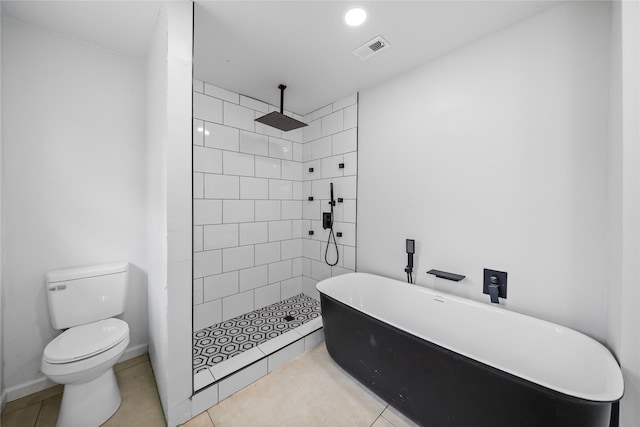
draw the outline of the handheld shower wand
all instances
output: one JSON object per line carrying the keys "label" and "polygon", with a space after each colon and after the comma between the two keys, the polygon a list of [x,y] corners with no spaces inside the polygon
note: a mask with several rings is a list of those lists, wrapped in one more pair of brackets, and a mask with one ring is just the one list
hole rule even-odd
{"label": "handheld shower wand", "polygon": [[413,279],[412,275],[413,267],[413,256],[415,252],[415,240],[411,239],[406,239],[406,251],[408,260],[407,262],[407,266],[405,269],[407,276],[407,282],[413,285]]}
{"label": "handheld shower wand", "polygon": [[[325,251],[325,261],[328,265],[333,266],[337,265],[339,259],[339,255],[338,248],[333,229],[334,215],[334,207],[335,205],[333,189],[333,183],[330,183],[330,213],[323,213],[323,228],[329,228],[329,234]],[[336,252],[336,259],[334,263],[329,262],[328,257],[328,250],[331,243],[332,237]]]}

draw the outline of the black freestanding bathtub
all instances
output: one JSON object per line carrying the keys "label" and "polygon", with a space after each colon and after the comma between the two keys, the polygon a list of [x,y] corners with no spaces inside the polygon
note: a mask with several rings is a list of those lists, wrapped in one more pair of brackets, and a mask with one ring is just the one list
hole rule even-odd
{"label": "black freestanding bathtub", "polygon": [[609,427],[612,419],[612,407],[623,395],[623,381],[620,369],[610,352],[598,342],[574,330],[496,307],[370,274],[350,273],[322,281],[316,286],[320,293],[325,340],[329,354],[340,366],[375,393],[418,423],[428,427]]}

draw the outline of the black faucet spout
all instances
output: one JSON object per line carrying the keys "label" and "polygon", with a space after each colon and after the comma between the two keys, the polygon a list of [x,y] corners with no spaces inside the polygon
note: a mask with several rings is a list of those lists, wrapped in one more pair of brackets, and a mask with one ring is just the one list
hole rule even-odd
{"label": "black faucet spout", "polygon": [[489,286],[488,284],[490,299],[491,299],[491,303],[499,304],[499,289],[498,280],[496,276],[491,276]]}

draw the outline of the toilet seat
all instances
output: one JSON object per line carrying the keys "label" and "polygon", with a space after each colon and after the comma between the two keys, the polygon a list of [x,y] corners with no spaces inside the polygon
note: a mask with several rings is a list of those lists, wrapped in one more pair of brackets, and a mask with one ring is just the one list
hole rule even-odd
{"label": "toilet seat", "polygon": [[119,319],[110,318],[71,328],[62,333],[49,343],[46,347],[43,354],[43,362],[50,364],[63,364],[77,362],[94,356],[103,353],[116,346],[129,337],[129,329],[127,323]]}

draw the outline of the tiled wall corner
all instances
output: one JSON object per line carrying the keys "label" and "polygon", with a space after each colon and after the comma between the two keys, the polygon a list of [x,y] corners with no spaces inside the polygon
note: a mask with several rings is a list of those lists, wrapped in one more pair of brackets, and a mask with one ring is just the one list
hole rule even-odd
{"label": "tiled wall corner", "polygon": [[195,79],[194,84],[193,154],[194,244],[194,279],[193,283],[194,331],[292,296],[302,292],[302,247],[301,234],[302,208],[302,130],[283,132],[257,123],[253,119],[277,108],[262,102]]}
{"label": "tiled wall corner", "polygon": [[[279,108],[201,81],[194,80],[193,158],[194,242],[194,279],[193,283],[194,331],[303,292],[318,299],[315,284],[319,280],[355,269],[356,180],[357,168],[357,94],[352,95],[304,116],[284,111],[296,119],[307,122],[309,126],[285,133],[254,121],[254,119]],[[335,232],[343,232],[343,237],[337,238],[340,260],[334,268],[323,263],[328,233],[322,229],[321,214],[328,209],[330,181],[334,184],[335,195],[345,200],[335,206]],[[336,253],[331,245],[328,257],[332,260]],[[307,235],[310,230],[314,230],[314,236]],[[312,194],[314,202],[307,201]]]}
{"label": "tiled wall corner", "polygon": [[[303,120],[309,125],[303,129],[302,164],[303,191],[302,204],[302,256],[303,292],[315,298],[320,298],[314,286],[318,281],[344,273],[355,271],[357,176],[357,94],[353,94],[304,116]],[[334,233],[342,233],[341,237],[336,237],[339,255],[336,266],[329,266],[325,261],[325,253],[329,262],[333,263],[336,259],[336,251],[332,240],[327,251],[329,231],[322,228],[322,212],[330,212],[330,183],[333,183],[336,204],[334,208]],[[340,197],[343,202],[337,202]]]}

